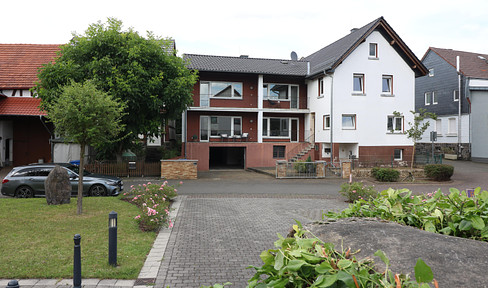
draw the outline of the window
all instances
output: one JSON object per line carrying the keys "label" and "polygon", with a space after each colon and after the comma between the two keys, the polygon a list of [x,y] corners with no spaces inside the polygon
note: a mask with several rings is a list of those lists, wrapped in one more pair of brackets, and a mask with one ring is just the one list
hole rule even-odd
{"label": "window", "polygon": [[372,58],[378,58],[378,47],[377,43],[370,43],[369,46],[369,57]]}
{"label": "window", "polygon": [[453,93],[453,100],[457,102],[458,100],[459,102],[459,92],[456,90],[454,90]]}
{"label": "window", "polygon": [[356,129],[356,115],[354,114],[348,115],[344,114],[346,115],[342,115],[342,129]]}
{"label": "window", "polygon": [[403,149],[394,149],[394,160],[399,161],[401,161],[403,158]]}
{"label": "window", "polygon": [[290,137],[289,120],[289,118],[264,118],[263,121],[263,136],[268,137]]}
{"label": "window", "polygon": [[393,76],[391,75],[383,75],[382,78],[382,93],[385,94],[389,95],[393,95]]}
{"label": "window", "polygon": [[331,119],[330,120],[330,115],[324,115],[323,118],[323,130],[330,129],[330,123],[331,125],[330,121]]}
{"label": "window", "polygon": [[429,69],[429,77],[433,77],[434,75],[434,68],[430,68],[432,69]]}
{"label": "window", "polygon": [[436,93],[434,92],[432,92],[432,104],[435,105],[433,104],[438,104],[438,98]]}
{"label": "window", "polygon": [[425,100],[425,105],[430,105],[432,101],[432,93],[430,92],[425,92],[424,96]]}
{"label": "window", "polygon": [[403,132],[403,117],[401,116],[388,116],[387,123],[387,130],[392,133],[396,133]]}
{"label": "window", "polygon": [[273,157],[274,159],[281,158],[285,158],[285,156],[286,146],[273,146]]}
{"label": "window", "polygon": [[290,95],[298,95],[298,85],[278,84],[272,84],[266,83],[268,84],[263,84],[263,94],[265,101],[266,99],[279,100],[288,100],[290,99]]}
{"label": "window", "polygon": [[209,131],[210,133],[210,137],[221,137],[222,134],[226,134],[229,136],[237,135],[241,135],[242,129],[242,121],[241,117],[219,116],[200,116],[200,140],[205,141],[209,141]]}
{"label": "window", "polygon": [[212,82],[202,81],[200,84],[200,96],[204,98],[212,97],[215,98],[242,98],[243,84],[235,82]]}
{"label": "window", "polygon": [[319,97],[324,96],[324,79],[322,78],[320,79],[319,80]]}
{"label": "window", "polygon": [[449,118],[448,121],[448,134],[452,135],[456,135],[457,133],[457,125],[456,118]]}
{"label": "window", "polygon": [[356,93],[364,94],[364,74],[354,74],[353,77],[353,92]]}
{"label": "window", "polygon": [[437,135],[442,135],[442,119],[436,119],[435,125],[436,123],[435,130],[437,133]]}

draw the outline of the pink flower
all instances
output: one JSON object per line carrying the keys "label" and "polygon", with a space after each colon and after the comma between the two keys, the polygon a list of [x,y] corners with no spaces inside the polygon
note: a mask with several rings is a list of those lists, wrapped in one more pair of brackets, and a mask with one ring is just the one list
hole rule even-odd
{"label": "pink flower", "polygon": [[134,220],[135,219],[140,219],[141,217],[142,216],[139,215],[135,216]]}
{"label": "pink flower", "polygon": [[171,220],[169,220],[169,226],[167,227],[172,228],[173,226],[173,222],[172,224]]}
{"label": "pink flower", "polygon": [[353,190],[352,193],[356,193],[356,190]]}
{"label": "pink flower", "polygon": [[182,185],[183,183],[184,182],[180,181],[179,184]]}
{"label": "pink flower", "polygon": [[177,189],[174,189],[174,192],[177,192]]}

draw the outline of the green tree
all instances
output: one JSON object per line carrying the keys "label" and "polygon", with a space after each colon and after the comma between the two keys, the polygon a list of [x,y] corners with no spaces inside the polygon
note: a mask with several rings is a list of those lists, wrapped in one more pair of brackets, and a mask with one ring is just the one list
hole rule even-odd
{"label": "green tree", "polygon": [[172,40],[157,37],[148,31],[146,39],[132,29],[122,30],[122,22],[110,17],[105,25],[100,22],[90,25],[83,35],[73,34],[72,40],[66,45],[61,46],[61,50],[57,59],[41,68],[38,76],[39,80],[34,88],[45,105],[54,101],[61,93],[62,87],[72,80],[81,83],[89,79],[100,90],[104,91],[127,104],[126,113],[122,121],[125,125],[125,129],[118,136],[118,142],[109,142],[103,145],[103,149],[119,156],[137,140],[138,135],[153,136],[160,136],[160,127],[164,119],[173,119],[182,113],[186,107],[192,103],[192,91],[197,79],[197,73],[187,69],[183,60],[175,54]]}
{"label": "green tree", "polygon": [[43,103],[49,120],[54,123],[56,133],[64,137],[67,141],[71,141],[80,144],[81,148],[80,153],[80,158],[77,207],[77,214],[82,214],[83,177],[85,149],[86,145],[97,146],[102,145],[111,141],[125,127],[121,123],[121,119],[125,105],[117,100],[107,93],[98,90],[92,81],[87,81],[82,84],[73,82],[61,88],[61,94],[53,101],[49,103]]}
{"label": "green tree", "polygon": [[[424,121],[425,119],[430,118],[435,120],[437,118],[436,114],[431,112],[427,112],[425,108],[420,108],[417,112],[413,111],[410,111],[414,116],[413,122],[407,122],[410,128],[404,131],[407,135],[413,142],[413,149],[412,154],[411,169],[413,169],[414,160],[416,143],[421,140],[424,133],[430,125],[429,121]],[[402,115],[398,112],[394,110],[393,114],[398,117]]]}

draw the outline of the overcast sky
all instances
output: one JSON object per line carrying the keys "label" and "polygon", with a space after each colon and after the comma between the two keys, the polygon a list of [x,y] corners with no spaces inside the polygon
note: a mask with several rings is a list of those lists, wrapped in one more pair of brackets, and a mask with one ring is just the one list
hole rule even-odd
{"label": "overcast sky", "polygon": [[335,41],[349,33],[350,29],[363,26],[381,16],[387,21],[417,56],[421,58],[429,47],[446,48],[488,54],[488,0],[431,1],[427,0],[394,1],[372,0],[367,1],[351,0],[330,1],[326,0],[271,0],[228,0],[224,1],[208,0],[135,0],[85,0],[81,1],[51,0],[0,0],[0,10],[2,22],[0,26],[0,43],[64,44],[70,40],[73,32],[83,34],[89,25],[98,21],[106,22],[107,17],[114,17],[124,22],[124,28],[132,27],[145,36],[147,31],[152,31],[156,35],[175,39],[179,55],[186,53],[231,56],[247,55],[258,58],[289,59],[291,51],[295,51],[300,59]]}

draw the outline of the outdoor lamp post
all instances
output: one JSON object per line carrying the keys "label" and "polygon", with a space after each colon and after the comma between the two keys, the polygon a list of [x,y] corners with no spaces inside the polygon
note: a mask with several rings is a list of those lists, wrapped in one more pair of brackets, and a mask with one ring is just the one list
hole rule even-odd
{"label": "outdoor lamp post", "polygon": [[81,240],[81,236],[80,234],[76,234],[73,239],[74,241],[74,253],[73,274],[73,287],[76,288],[81,288],[81,281],[82,283],[81,274],[81,244],[80,246]]}
{"label": "outdoor lamp post", "polygon": [[117,266],[117,213],[113,211],[109,213],[109,264],[113,266]]}

